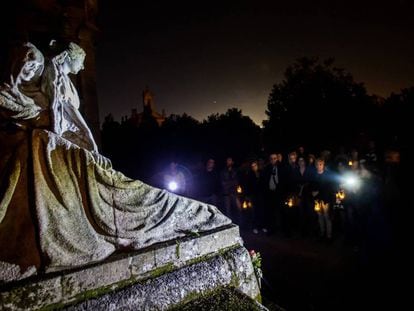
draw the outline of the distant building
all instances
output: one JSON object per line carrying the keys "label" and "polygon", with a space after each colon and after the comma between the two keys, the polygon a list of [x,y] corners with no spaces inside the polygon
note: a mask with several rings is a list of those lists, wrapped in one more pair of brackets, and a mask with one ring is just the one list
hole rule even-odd
{"label": "distant building", "polygon": [[136,127],[152,127],[156,126],[161,127],[166,118],[164,109],[161,114],[156,111],[154,101],[154,94],[150,91],[147,86],[144,91],[142,96],[143,102],[143,112],[138,113],[136,108],[132,109],[130,117],[122,121],[126,122]]}

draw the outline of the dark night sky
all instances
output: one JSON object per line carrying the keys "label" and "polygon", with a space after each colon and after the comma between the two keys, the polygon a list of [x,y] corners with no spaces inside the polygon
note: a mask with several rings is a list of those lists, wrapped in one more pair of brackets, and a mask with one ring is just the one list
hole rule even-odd
{"label": "dark night sky", "polygon": [[239,107],[259,125],[264,118],[267,100],[273,84],[281,81],[286,67],[299,57],[305,56],[334,57],[338,66],[346,69],[352,73],[356,81],[365,83],[369,93],[386,96],[405,87],[414,86],[414,1],[404,0],[385,1],[383,5],[376,1],[221,1],[193,1],[191,5],[176,1],[148,1],[148,3],[134,2],[135,10],[131,5],[132,1],[116,0],[100,1],[100,18],[97,26],[102,30],[97,52],[97,70],[101,120],[111,111],[118,121],[122,115],[129,115],[132,108],[142,109],[141,93],[147,84],[155,94],[156,110],[166,109],[167,114],[185,112],[200,120],[212,113],[225,111],[231,107]]}

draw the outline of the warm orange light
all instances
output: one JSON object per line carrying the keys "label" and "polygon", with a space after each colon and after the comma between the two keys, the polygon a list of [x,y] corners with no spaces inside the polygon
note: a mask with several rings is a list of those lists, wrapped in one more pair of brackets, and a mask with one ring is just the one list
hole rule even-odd
{"label": "warm orange light", "polygon": [[336,199],[341,201],[345,199],[345,194],[344,190],[341,190],[337,192],[336,195]]}
{"label": "warm orange light", "polygon": [[290,198],[285,202],[288,207],[293,207],[293,198]]}
{"label": "warm orange light", "polygon": [[243,193],[242,192],[242,188],[239,184],[239,186],[237,186],[236,192],[239,194]]}
{"label": "warm orange light", "polygon": [[242,207],[243,209],[247,209],[248,207],[248,202],[247,201],[243,201]]}
{"label": "warm orange light", "polygon": [[247,204],[249,209],[250,208],[252,207],[252,202],[249,201]]}
{"label": "warm orange light", "polygon": [[314,207],[314,211],[316,212],[320,212],[321,210],[321,203],[319,201],[315,201]]}
{"label": "warm orange light", "polygon": [[348,163],[349,166],[352,166],[353,165],[353,161],[350,160]]}

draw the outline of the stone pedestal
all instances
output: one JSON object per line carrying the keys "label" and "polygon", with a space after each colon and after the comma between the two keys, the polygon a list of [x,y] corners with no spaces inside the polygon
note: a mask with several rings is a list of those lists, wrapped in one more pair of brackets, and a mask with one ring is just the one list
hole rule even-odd
{"label": "stone pedestal", "polygon": [[163,310],[175,307],[216,294],[224,289],[230,289],[253,299],[260,300],[260,291],[248,251],[243,247],[237,226],[231,225],[214,231],[160,244],[133,253],[118,253],[102,262],[79,269],[35,276],[15,282],[4,283],[0,289],[0,310],[66,309],[71,310]]}

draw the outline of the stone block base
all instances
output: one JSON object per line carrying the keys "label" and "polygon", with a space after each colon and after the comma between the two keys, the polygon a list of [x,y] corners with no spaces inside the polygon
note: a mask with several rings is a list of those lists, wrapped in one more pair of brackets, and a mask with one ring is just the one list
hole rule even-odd
{"label": "stone block base", "polygon": [[0,310],[64,309],[69,310],[163,310],[188,303],[216,293],[224,288],[231,288],[253,299],[260,299],[260,290],[248,252],[243,246],[237,226],[232,225],[221,229],[195,236],[160,244],[138,252],[118,254],[100,263],[74,270],[57,272],[28,278],[20,281],[3,284],[0,289]]}

